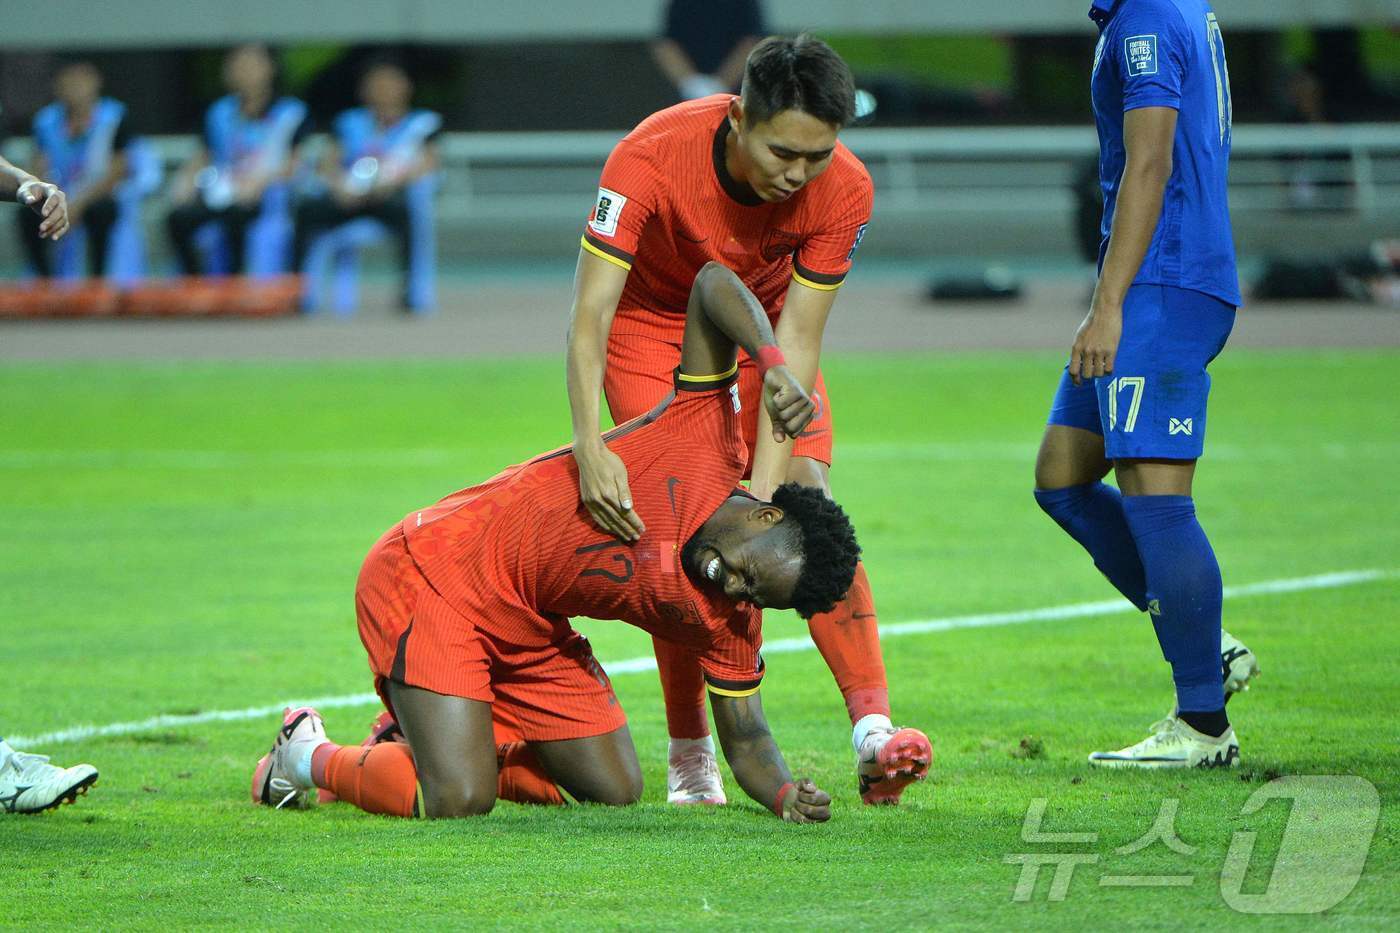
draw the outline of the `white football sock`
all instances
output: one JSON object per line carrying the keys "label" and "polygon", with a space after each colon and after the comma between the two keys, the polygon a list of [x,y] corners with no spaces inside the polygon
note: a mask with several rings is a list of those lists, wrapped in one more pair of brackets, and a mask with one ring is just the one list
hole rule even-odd
{"label": "white football sock", "polygon": [[298,759],[293,767],[294,779],[301,787],[309,789],[316,786],[312,777],[312,760],[315,750],[323,744],[330,744],[324,741],[322,742],[307,742],[307,747],[305,751]]}
{"label": "white football sock", "polygon": [[854,724],[852,738],[854,749],[858,754],[869,733],[876,730],[885,731],[895,731],[891,720],[883,714],[870,714],[861,718]]}

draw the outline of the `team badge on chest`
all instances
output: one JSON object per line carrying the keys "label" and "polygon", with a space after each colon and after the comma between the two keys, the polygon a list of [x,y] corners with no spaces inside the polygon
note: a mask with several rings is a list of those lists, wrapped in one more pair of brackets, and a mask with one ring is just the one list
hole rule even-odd
{"label": "team badge on chest", "polygon": [[792,254],[800,244],[800,235],[775,228],[768,228],[764,233],[761,244],[760,252],[763,259],[769,262],[775,262],[788,255]]}

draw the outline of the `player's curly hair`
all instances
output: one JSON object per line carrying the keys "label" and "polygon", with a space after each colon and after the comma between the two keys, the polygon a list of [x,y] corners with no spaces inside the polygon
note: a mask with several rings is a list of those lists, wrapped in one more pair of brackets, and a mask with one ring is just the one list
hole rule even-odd
{"label": "player's curly hair", "polygon": [[765,122],[777,114],[789,110],[798,110],[809,114],[824,122],[842,127],[850,123],[855,114],[855,84],[849,67],[833,49],[820,39],[805,33],[796,37],[770,36],[757,44],[747,59],[741,92],[747,120],[757,123]]}
{"label": "player's curly hair", "polygon": [[843,509],[820,489],[787,482],[775,490],[771,502],[784,511],[783,526],[790,522],[803,558],[803,566],[792,596],[793,608],[805,619],[830,610],[845,596],[852,583],[861,551],[851,522]]}

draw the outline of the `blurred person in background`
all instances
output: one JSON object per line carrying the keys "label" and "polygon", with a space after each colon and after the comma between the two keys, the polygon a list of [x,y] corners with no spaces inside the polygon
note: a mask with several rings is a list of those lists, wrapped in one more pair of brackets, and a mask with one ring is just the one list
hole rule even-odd
{"label": "blurred person in background", "polygon": [[249,225],[267,208],[274,193],[285,197],[284,183],[295,169],[308,130],[305,104],[291,96],[276,96],[277,66],[268,47],[251,43],[231,50],[224,63],[224,81],[230,93],[216,101],[206,113],[203,137],[196,152],[177,177],[171,197],[176,206],[167,217],[167,228],[181,271],[188,276],[200,272],[195,233],[210,221],[223,225],[233,275],[244,273],[246,236]]}
{"label": "blurred person in background", "polygon": [[310,244],[316,236],[338,225],[362,217],[374,218],[384,224],[393,234],[404,276],[404,304],[407,308],[410,243],[408,189],[412,183],[437,170],[439,163],[436,141],[442,127],[442,117],[433,111],[410,109],[414,85],[403,68],[389,60],[370,64],[360,81],[359,92],[364,105],[338,114],[333,123],[333,138],[322,158],[319,171],[326,185],[325,193],[302,200],[296,211],[294,269],[302,271]]}
{"label": "blurred person in background", "polygon": [[[88,62],[74,62],[59,69],[54,82],[55,101],[37,112],[33,124],[37,171],[67,192],[67,224],[86,227],[88,274],[96,278],[104,273],[110,235],[118,214],[113,192],[128,172],[127,147],[131,139],[124,103],[100,96],[102,78],[96,67]],[[49,246],[41,230],[45,219],[35,212],[20,212],[17,216],[22,241],[31,267],[41,279],[53,275]]]}
{"label": "blurred person in background", "polygon": [[[782,483],[795,482],[830,494],[833,418],[819,363],[825,324],[871,217],[874,186],[862,162],[836,139],[855,114],[855,87],[847,64],[825,42],[807,36],[766,38],[752,51],[746,65],[741,96],[718,94],[672,106],[647,118],[615,147],[603,170],[597,199],[581,238],[567,351],[567,381],[582,501],[597,524],[624,542],[635,542],[656,517],[634,511],[627,469],[601,435],[599,397],[604,392],[615,424],[644,415],[671,391],[690,284],[706,262],[720,262],[740,275],[772,318],[780,347],[805,389],[818,400],[819,414],[794,442],[777,437],[757,398],[762,361],[743,358],[738,377],[754,495],[766,500]],[[850,717],[859,790],[866,803],[896,804],[906,785],[926,775],[933,751],[922,731],[893,727],[874,602],[863,565],[859,565],[851,589],[833,610],[811,616],[808,630],[839,685]],[[726,801],[705,709],[703,676],[693,656],[654,639],[670,734],[667,800],[679,804],[722,804]]]}
{"label": "blurred person in background", "polygon": [[743,76],[745,63],[754,46],[767,32],[760,0],[671,0],[666,9],[663,34],[651,43],[652,55],[658,66],[674,86],[681,100],[695,99],[713,94],[737,90]]}

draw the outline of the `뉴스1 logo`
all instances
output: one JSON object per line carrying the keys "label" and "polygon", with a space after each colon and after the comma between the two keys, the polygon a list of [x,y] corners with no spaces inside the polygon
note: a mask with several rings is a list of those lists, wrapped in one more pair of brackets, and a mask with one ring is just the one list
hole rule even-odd
{"label": "\ub274\uc2a41 logo", "polygon": [[1127,76],[1132,77],[1158,74],[1157,35],[1139,35],[1125,38],[1124,42],[1127,71]]}
{"label": "\ub274\uc2a41 logo", "polygon": [[627,197],[605,188],[600,188],[596,204],[588,222],[589,228],[600,235],[607,236],[615,235],[620,215],[627,202]]}

